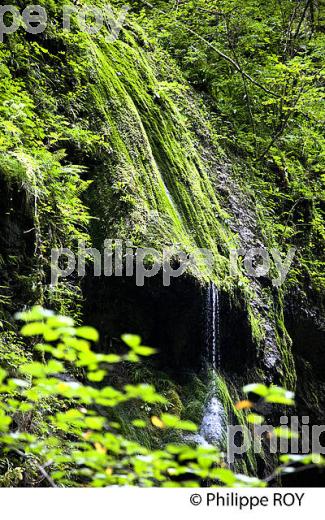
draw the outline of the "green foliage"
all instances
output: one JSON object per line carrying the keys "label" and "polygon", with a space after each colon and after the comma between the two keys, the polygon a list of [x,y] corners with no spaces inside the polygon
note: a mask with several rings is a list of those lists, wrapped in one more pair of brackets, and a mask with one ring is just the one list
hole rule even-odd
{"label": "green foliage", "polygon": [[249,385],[246,385],[243,389],[245,393],[252,393],[256,394],[262,398],[266,402],[271,403],[275,403],[287,405],[294,405],[294,393],[286,390],[281,387],[274,385],[268,387],[262,384],[253,384]]}
{"label": "green foliage", "polygon": [[[157,393],[152,385],[144,384],[133,385],[127,384],[120,390],[104,383],[99,387],[95,384],[107,379],[110,362],[137,361],[132,352],[122,355],[99,354],[92,351],[90,341],[98,341],[98,332],[90,327],[76,327],[72,319],[36,307],[29,311],[17,314],[17,318],[26,321],[21,333],[26,337],[37,336],[41,341],[35,345],[35,350],[44,354],[48,361],[42,363],[37,361],[22,362],[18,369],[19,377],[9,379],[6,370],[1,371],[1,392],[2,396],[0,421],[1,439],[3,451],[17,453],[47,467],[51,466],[47,479],[49,484],[103,486],[114,484],[164,485],[174,476],[180,476],[185,473],[181,460],[168,446],[165,451],[149,451],[142,446],[121,436],[118,423],[110,419],[110,410],[118,405],[138,400],[151,404],[167,402],[165,398]],[[10,429],[14,416],[27,414],[53,398],[61,402],[57,413],[43,416],[41,422],[33,433],[23,428],[16,431]],[[152,417],[151,421],[154,426],[161,429],[167,428],[195,431],[195,424],[166,413],[159,418]],[[138,353],[149,354],[138,336],[124,335],[125,340]],[[195,461],[197,455],[193,457],[192,469],[187,467],[194,479],[204,478],[207,473],[206,467]],[[84,382],[71,379],[68,372],[72,365],[82,370]],[[133,424],[139,429],[147,426],[143,420],[134,420]],[[202,449],[197,452],[202,456]],[[46,430],[46,436],[41,435]]]}
{"label": "green foliage", "polygon": [[[0,180],[12,198],[19,192],[27,217],[31,219],[31,238],[35,240],[32,271],[26,277],[25,302],[30,292],[30,305],[36,301],[43,302],[45,298],[64,312],[73,307],[78,309],[78,290],[65,283],[55,288],[51,287],[49,281],[51,248],[68,247],[75,251],[78,240],[83,239],[88,243],[89,237],[86,228],[89,222],[88,210],[80,199],[90,183],[84,179],[85,167],[68,159],[64,149],[71,125],[60,109],[56,110],[58,102],[55,98],[56,87],[54,77],[50,78],[55,69],[59,70],[56,58],[39,42],[25,40],[23,31],[18,31],[9,43],[0,45]],[[6,224],[20,225],[20,212],[22,208],[12,205],[9,210]],[[17,265],[23,272],[32,259],[24,257],[24,251],[21,246]],[[10,264],[12,255],[16,253],[17,244],[10,244],[6,252],[5,263]],[[16,285],[20,291],[21,279],[15,274]],[[46,7],[53,13],[54,5],[46,3]],[[55,14],[60,7],[55,6]],[[28,231],[24,228],[21,233]]]}
{"label": "green foliage", "polygon": [[[39,307],[35,307],[28,312],[19,313],[17,317],[25,322],[21,333],[27,337],[36,336],[39,342],[34,345],[36,352],[41,352],[47,359],[43,362],[22,360],[16,377],[10,377],[7,370],[0,369],[0,441],[3,452],[9,456],[17,456],[20,465],[7,471],[0,481],[2,486],[19,485],[22,465],[27,461],[52,486],[89,486],[98,487],[114,485],[164,486],[194,486],[209,478],[216,485],[264,487],[267,483],[256,478],[237,474],[227,468],[222,454],[216,447],[167,444],[163,449],[151,450],[121,434],[119,421],[114,420],[111,411],[122,403],[132,404],[135,399],[149,404],[166,404],[166,398],[158,393],[152,385],[144,384],[133,385],[127,384],[120,389],[107,385],[111,355],[93,352],[90,342],[98,340],[97,332],[90,327],[76,327],[73,319],[58,315]],[[157,430],[176,429],[192,432],[196,431],[196,424],[167,413],[162,413],[160,417],[151,415],[150,422]],[[281,398],[289,399],[288,392],[281,388],[254,384],[244,388],[248,392],[254,392],[267,402],[279,403]],[[141,337],[129,335],[123,337],[132,348],[141,348]],[[133,427],[140,429],[148,428],[148,421],[141,419],[133,419]],[[114,362],[136,361],[128,353],[119,356],[115,355]],[[73,379],[69,374],[74,367],[82,371],[79,379]],[[291,461],[297,461],[289,458],[283,459],[285,469]],[[313,463],[323,464],[323,458],[313,458]],[[285,430],[277,429],[274,435],[283,436]],[[31,424],[26,418],[35,416]],[[305,457],[301,462],[307,464]]]}

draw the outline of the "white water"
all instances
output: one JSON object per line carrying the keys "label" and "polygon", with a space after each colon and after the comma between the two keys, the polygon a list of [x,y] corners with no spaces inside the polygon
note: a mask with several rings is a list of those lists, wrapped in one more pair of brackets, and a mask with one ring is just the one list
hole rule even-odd
{"label": "white water", "polygon": [[207,322],[206,335],[207,360],[211,365],[213,370],[215,371],[220,368],[221,359],[220,352],[220,306],[219,293],[215,285],[211,281],[207,293],[207,307],[206,311],[207,315],[206,324]]}
{"label": "white water", "polygon": [[224,411],[222,405],[217,397],[212,397],[209,401],[206,407],[200,428],[199,433],[193,436],[192,438],[197,444],[204,445],[212,444],[213,445],[217,445],[221,438],[224,430],[224,422],[225,418]]}
{"label": "white water", "polygon": [[220,343],[220,307],[219,292],[214,284],[210,283],[207,293],[206,320],[206,342],[207,360],[212,368],[212,383],[211,396],[206,405],[200,429],[198,434],[191,437],[197,444],[206,445],[208,444],[217,445],[220,441],[225,428],[225,413],[222,404],[216,396],[216,387],[215,382],[217,370],[221,368]]}

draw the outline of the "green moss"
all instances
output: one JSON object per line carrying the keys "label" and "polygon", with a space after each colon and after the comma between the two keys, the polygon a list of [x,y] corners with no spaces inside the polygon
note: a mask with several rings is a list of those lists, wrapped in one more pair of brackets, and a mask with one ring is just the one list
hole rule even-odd
{"label": "green moss", "polygon": [[[215,257],[215,277],[220,280],[225,276],[227,268],[227,256],[230,245],[236,244],[226,223],[226,213],[222,210],[212,183],[212,169],[208,162],[202,160],[203,148],[197,137],[190,127],[191,118],[195,118],[198,123],[206,126],[197,101],[188,95],[186,84],[182,80],[171,82],[178,72],[166,64],[166,56],[158,50],[151,54],[140,47],[136,37],[125,30],[122,40],[117,41],[114,45],[89,43],[93,62],[98,78],[91,91],[92,106],[96,108],[98,121],[102,122],[99,131],[105,133],[110,153],[103,154],[101,166],[91,173],[95,181],[93,191],[96,202],[96,214],[100,219],[98,229],[101,238],[114,237],[129,239],[137,245],[155,246],[158,250],[167,245],[176,244],[186,251],[193,252],[198,247],[211,249]],[[159,81],[162,74],[171,83]],[[151,220],[152,215],[158,215],[158,223]],[[195,275],[204,278],[204,274],[196,271]]]}
{"label": "green moss", "polygon": [[165,396],[168,400],[169,405],[170,409],[170,413],[177,416],[177,417],[181,417],[183,410],[183,404],[181,399],[176,389],[171,389],[165,393]]}
{"label": "green moss", "polygon": [[[244,412],[236,409],[235,405],[239,400],[238,392],[236,388],[233,384],[220,374],[216,374],[213,382],[215,386],[216,395],[221,403],[225,412],[225,419],[226,425],[237,425],[243,427],[243,431],[245,432],[247,427],[247,423]],[[252,445],[244,456],[235,461],[235,467],[237,471],[246,474],[256,474],[257,470],[257,462]],[[228,438],[225,438],[224,442],[228,442]],[[223,446],[226,450],[227,445]],[[228,432],[224,432],[226,436]]]}
{"label": "green moss", "polygon": [[275,302],[275,308],[274,313],[277,327],[276,331],[277,335],[277,342],[281,355],[281,361],[283,365],[283,372],[281,382],[283,386],[292,390],[296,390],[297,378],[294,356],[292,350],[292,341],[286,329],[284,321],[284,310],[283,293],[280,289],[277,294],[277,298]]}

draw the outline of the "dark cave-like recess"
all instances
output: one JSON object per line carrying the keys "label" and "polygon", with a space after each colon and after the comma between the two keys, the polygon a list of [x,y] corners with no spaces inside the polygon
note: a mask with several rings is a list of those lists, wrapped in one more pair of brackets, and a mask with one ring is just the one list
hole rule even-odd
{"label": "dark cave-like recess", "polygon": [[201,355],[204,350],[204,338],[202,334],[204,321],[204,316],[202,310],[202,287],[192,278],[186,277],[176,278],[172,280],[170,287],[164,287],[158,277],[148,279],[143,287],[137,287],[134,277],[99,277],[87,276],[83,283],[83,292],[85,296],[85,305],[84,310],[87,321],[98,329],[101,335],[101,345],[106,347],[112,342],[118,346],[120,336],[127,332],[141,335],[143,343],[151,346],[157,349],[159,353],[156,357],[160,367],[175,372],[191,368],[200,369],[202,360]]}
{"label": "dark cave-like recess", "polygon": [[[144,343],[158,349],[155,361],[160,368],[172,373],[178,373],[188,370],[198,371],[204,367],[206,356],[206,328],[207,324],[206,289],[193,278],[185,275],[172,279],[170,287],[164,287],[159,276],[146,280],[144,287],[137,287],[133,277],[94,277],[92,273],[83,280],[83,293],[85,297],[84,312],[86,322],[96,327],[101,335],[101,348],[108,349],[110,344],[118,348],[120,335],[126,332],[140,334]],[[221,359],[221,369],[226,372],[242,373],[244,368],[253,365],[256,358],[256,350],[252,340],[246,313],[241,306],[232,304],[226,293],[220,293],[220,331],[219,344]]]}
{"label": "dark cave-like recess", "polygon": [[220,300],[220,336],[221,364],[222,368],[225,372],[242,374],[244,369],[249,367],[256,366],[257,358],[256,346],[253,341],[249,324],[247,312],[244,303],[238,299],[234,300],[227,294],[222,292]]}

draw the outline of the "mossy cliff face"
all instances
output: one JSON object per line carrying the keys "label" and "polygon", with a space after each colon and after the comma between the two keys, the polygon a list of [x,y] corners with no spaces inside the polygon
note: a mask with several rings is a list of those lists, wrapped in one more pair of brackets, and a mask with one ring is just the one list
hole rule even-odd
{"label": "mossy cliff face", "polygon": [[[92,93],[98,113],[97,125],[106,136],[110,151],[96,167],[90,164],[89,173],[94,182],[90,192],[91,212],[100,219],[93,229],[98,244],[106,238],[118,238],[131,241],[136,246],[154,247],[159,251],[172,244],[189,253],[199,248],[210,249],[214,258],[214,271],[209,277],[229,295],[230,300],[239,300],[245,309],[239,326],[243,328],[248,321],[256,351],[256,361],[268,371],[270,380],[275,377],[291,387],[295,384],[294,364],[290,354],[290,341],[280,321],[281,311],[281,294],[269,287],[263,287],[258,280],[250,280],[239,271],[236,277],[231,276],[229,260],[231,249],[267,246],[262,233],[253,198],[241,184],[237,164],[228,159],[217,144],[208,113],[201,101],[182,79],[179,70],[159,47],[153,47],[137,25],[131,25],[114,45],[102,43],[91,45],[92,59],[98,74]],[[203,269],[193,274],[203,283],[207,281],[207,275]]]}
{"label": "mossy cliff face", "polygon": [[[231,249],[275,246],[271,228],[271,218],[261,208],[259,193],[252,190],[242,162],[226,154],[218,144],[212,115],[201,99],[182,78],[182,74],[172,59],[147,36],[130,15],[116,43],[106,43],[104,36],[92,37],[74,30],[69,34],[60,29],[60,9],[65,2],[46,3],[49,19],[46,32],[37,36],[26,35],[22,30],[10,36],[0,48],[1,63],[0,72],[1,119],[0,164],[2,198],[12,197],[13,205],[1,207],[2,214],[1,278],[7,288],[0,300],[3,318],[9,320],[14,309],[36,301],[76,312],[76,302],[80,295],[78,278],[73,277],[52,288],[49,283],[50,247],[68,247],[75,251],[80,238],[101,248],[105,239],[130,240],[136,246],[154,247],[159,251],[173,243],[189,254],[199,248],[208,248],[214,255],[214,271],[209,275],[203,270],[190,273],[194,287],[192,295],[203,302],[206,284],[211,279],[222,291],[223,338],[229,349],[223,355],[229,362],[226,368],[231,373],[241,372],[242,365],[236,362],[236,348],[242,361],[250,353],[238,383],[250,380],[259,368],[259,378],[294,387],[296,382],[295,363],[283,313],[285,292],[272,286],[269,279],[247,278],[240,267],[236,276],[231,275],[229,261]],[[172,297],[165,298],[160,282],[154,282],[143,299],[143,309],[137,309],[138,321],[128,322],[125,317],[126,311],[141,306],[133,289],[120,291],[115,287],[114,310],[110,299],[115,281],[104,280],[99,293],[91,275],[85,285],[88,314],[104,333],[110,335],[107,325],[116,326],[116,333],[137,324],[137,332],[156,329],[147,298],[151,290],[155,292],[156,305],[163,307],[167,301],[177,303]],[[170,335],[184,337],[192,303],[187,290],[180,306],[184,310],[178,321],[181,334],[166,322]],[[10,239],[14,229],[16,238],[14,245]],[[183,345],[182,355],[186,350],[189,339]],[[179,285],[177,294],[183,298]],[[195,357],[195,347],[190,353]]]}

